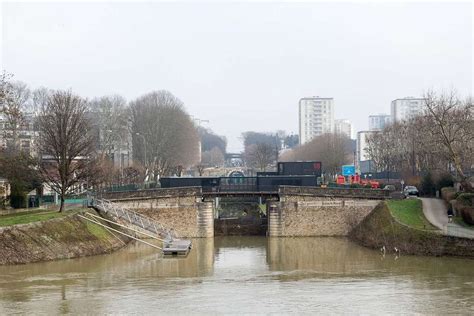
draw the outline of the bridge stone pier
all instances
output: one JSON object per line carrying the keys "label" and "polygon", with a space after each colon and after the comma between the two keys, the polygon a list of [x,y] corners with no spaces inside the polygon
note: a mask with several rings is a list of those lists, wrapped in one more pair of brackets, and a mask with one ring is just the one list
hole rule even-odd
{"label": "bridge stone pier", "polygon": [[388,191],[367,189],[351,189],[347,188],[337,189],[310,187],[280,187],[278,191],[269,193],[265,196],[258,192],[220,192],[204,193],[200,187],[145,190],[130,192],[118,192],[104,193],[101,197],[151,218],[157,221],[167,228],[172,229],[181,237],[214,237],[214,227],[215,201],[218,196],[259,196],[266,200],[268,224],[267,235],[271,237],[300,236],[345,236],[371,212],[383,199],[390,198]]}

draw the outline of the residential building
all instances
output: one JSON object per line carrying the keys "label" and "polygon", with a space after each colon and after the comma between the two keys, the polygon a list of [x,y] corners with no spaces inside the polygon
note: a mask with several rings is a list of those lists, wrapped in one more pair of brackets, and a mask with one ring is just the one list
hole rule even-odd
{"label": "residential building", "polygon": [[323,98],[316,96],[313,97],[307,97],[299,100],[299,137],[300,145],[306,143],[315,137],[325,133],[334,132],[334,98]]}
{"label": "residential building", "polygon": [[391,103],[391,122],[398,122],[410,119],[422,113],[423,111],[424,99],[411,97],[405,97],[407,98],[393,100]]}
{"label": "residential building", "polygon": [[377,133],[377,131],[361,131],[357,132],[357,148],[356,150],[358,166],[357,166],[360,173],[372,172],[371,168],[370,157],[367,150],[368,144],[367,137],[375,133]]}
{"label": "residential building", "polygon": [[[8,122],[5,118],[0,116],[0,148],[7,148],[11,146],[16,148],[33,156],[37,154],[37,150],[36,145],[39,135],[37,126],[36,121],[36,115],[33,113],[25,113],[22,122],[17,126],[16,130],[11,127]],[[16,136],[16,138],[14,135],[16,131]]]}
{"label": "residential building", "polygon": [[[129,126],[114,126],[113,130],[109,127],[111,129],[106,128],[100,120],[96,119],[91,119],[92,125],[92,132],[95,138],[95,141],[97,145],[97,151],[103,153],[108,157],[115,167],[123,169],[132,165],[133,155],[132,136],[129,131],[130,130]],[[95,118],[100,116],[100,113],[91,111],[86,114],[90,118]]]}
{"label": "residential building", "polygon": [[348,137],[352,139],[353,137],[353,129],[351,121],[350,121],[346,119],[336,119],[334,122],[334,132],[337,133],[344,134]]}
{"label": "residential building", "polygon": [[372,131],[382,130],[391,123],[391,116],[386,114],[379,114],[377,115],[370,115],[369,118],[369,130]]}

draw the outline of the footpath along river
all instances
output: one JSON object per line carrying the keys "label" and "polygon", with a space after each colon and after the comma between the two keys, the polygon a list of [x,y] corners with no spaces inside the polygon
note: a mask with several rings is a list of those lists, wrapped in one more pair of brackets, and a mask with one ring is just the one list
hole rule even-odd
{"label": "footpath along river", "polygon": [[188,258],[164,258],[152,248],[141,244],[133,244],[113,254],[77,259],[13,266],[0,266],[0,314],[100,314],[196,314],[275,313],[279,314],[303,313],[398,314],[402,313],[437,314],[474,314],[474,260],[448,257],[384,256],[378,252],[361,247],[344,238],[283,238],[247,237],[217,237],[213,239],[198,239],[193,241],[194,246]]}

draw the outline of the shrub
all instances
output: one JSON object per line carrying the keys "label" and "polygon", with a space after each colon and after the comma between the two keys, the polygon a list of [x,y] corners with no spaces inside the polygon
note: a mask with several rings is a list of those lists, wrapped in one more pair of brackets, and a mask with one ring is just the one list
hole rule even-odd
{"label": "shrub", "polygon": [[433,180],[432,176],[430,172],[426,172],[428,173],[425,173],[421,181],[421,193],[424,195],[432,196],[435,192],[435,184]]}
{"label": "shrub", "polygon": [[459,208],[461,215],[464,221],[465,222],[471,225],[474,225],[474,207],[473,207],[464,206]]}
{"label": "shrub", "polygon": [[441,189],[441,195],[444,200],[448,202],[454,199],[456,194],[455,189],[452,187],[444,187],[442,188]]}
{"label": "shrub", "polygon": [[466,193],[458,192],[456,198],[456,199],[460,204],[468,206],[473,206],[474,193]]}
{"label": "shrub", "polygon": [[436,182],[436,189],[439,190],[445,187],[452,187],[454,186],[454,182],[452,176],[449,174],[444,174],[440,176]]}
{"label": "shrub", "polygon": [[23,191],[13,190],[13,187],[12,190],[10,197],[10,203],[11,207],[16,208],[23,208],[27,206],[27,199],[26,195]]}

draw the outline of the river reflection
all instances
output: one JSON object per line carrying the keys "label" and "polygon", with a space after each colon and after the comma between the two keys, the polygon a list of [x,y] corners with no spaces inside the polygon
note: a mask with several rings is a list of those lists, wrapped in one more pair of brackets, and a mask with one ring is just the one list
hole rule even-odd
{"label": "river reflection", "polygon": [[384,257],[378,252],[361,247],[343,238],[275,238],[253,237],[218,237],[214,239],[195,239],[191,253],[185,258],[164,258],[153,249],[144,245],[135,244],[113,254],[93,257],[17,266],[0,266],[0,314],[20,313],[51,314],[79,313],[106,314],[142,313],[147,314],[166,313],[170,314],[239,313],[361,313],[365,314],[400,313],[440,314],[451,313],[472,314],[474,310],[472,299],[474,295],[474,260],[454,258],[441,258],[388,255]]}

